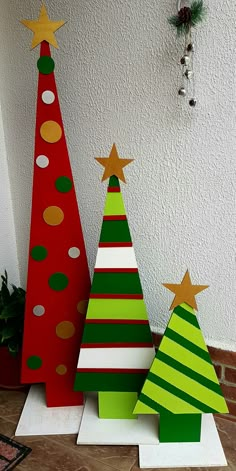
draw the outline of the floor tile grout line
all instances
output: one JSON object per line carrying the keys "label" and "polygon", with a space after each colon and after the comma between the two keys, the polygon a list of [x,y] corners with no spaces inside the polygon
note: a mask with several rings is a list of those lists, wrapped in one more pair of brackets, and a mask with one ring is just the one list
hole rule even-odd
{"label": "floor tile grout line", "polygon": [[[104,465],[108,466],[112,469],[116,471],[120,471],[120,468],[115,467],[109,464],[107,464],[100,460],[89,455],[88,455],[82,451],[80,451],[81,455],[86,456],[84,457],[90,458]],[[45,436],[45,439],[49,439],[49,441],[50,441],[59,445],[59,444],[64,447],[68,448],[73,451],[74,454],[78,448],[79,450],[79,445],[76,445],[75,443],[76,448],[71,447],[67,445],[57,441],[56,439],[53,439],[49,436]],[[131,465],[132,467],[127,471],[131,471],[132,468],[134,466],[135,462]],[[136,446],[137,448],[137,445],[133,445],[131,446]],[[89,445],[92,446],[94,445]],[[108,444],[107,446],[109,446]],[[135,459],[136,461],[136,458]]]}
{"label": "floor tile grout line", "polygon": [[[60,441],[57,441],[57,439],[53,438],[49,435],[38,435],[21,436],[17,437],[16,438],[14,434],[10,437],[13,438],[20,439],[24,440],[24,438],[30,439],[31,437],[35,439],[36,437],[36,440],[42,438],[56,444],[64,447],[68,449],[72,450],[73,453],[76,453],[77,447],[79,448],[79,445],[74,444],[75,447],[76,445],[76,448],[74,448],[69,445],[65,444]],[[107,464],[100,460],[89,455],[82,451],[80,451],[81,455],[88,457],[104,465],[105,464],[115,471],[120,471],[120,468],[114,467],[113,465]],[[0,417],[2,420],[11,424],[14,424],[17,429],[17,424],[15,424],[15,421],[9,420],[10,416],[5,418]],[[130,471],[135,464],[136,457],[135,459],[134,457],[134,461],[131,466],[131,468],[126,471]],[[132,445],[135,446],[137,445]]]}

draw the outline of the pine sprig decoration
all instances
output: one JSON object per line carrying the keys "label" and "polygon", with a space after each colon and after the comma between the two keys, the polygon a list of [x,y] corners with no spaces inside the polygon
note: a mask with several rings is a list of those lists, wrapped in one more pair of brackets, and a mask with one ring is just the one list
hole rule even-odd
{"label": "pine sprig decoration", "polygon": [[206,15],[206,8],[203,4],[203,0],[194,0],[191,6],[191,22],[192,26],[195,26],[202,21],[203,21]]}
{"label": "pine sprig decoration", "polygon": [[170,24],[176,28],[178,35],[184,34],[188,32],[192,26],[194,27],[203,20],[206,15],[206,9],[203,4],[203,0],[194,0],[191,5],[191,7],[184,7],[180,9],[177,15],[172,15],[168,20],[169,24]]}

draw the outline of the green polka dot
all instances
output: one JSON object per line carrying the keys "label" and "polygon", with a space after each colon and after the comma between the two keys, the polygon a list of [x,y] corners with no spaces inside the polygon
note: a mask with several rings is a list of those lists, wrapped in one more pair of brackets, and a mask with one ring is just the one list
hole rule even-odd
{"label": "green polka dot", "polygon": [[39,261],[40,261],[44,260],[47,256],[48,253],[46,248],[43,246],[36,246],[32,248],[31,252],[31,256],[34,260]]}
{"label": "green polka dot", "polygon": [[54,70],[55,64],[53,59],[49,56],[43,56],[41,57],[40,57],[37,63],[38,69],[42,74],[47,75],[53,72]]}
{"label": "green polka dot", "polygon": [[42,359],[38,356],[32,356],[27,359],[27,365],[30,369],[34,370],[39,369],[42,365]]}
{"label": "green polka dot", "polygon": [[56,291],[60,291],[64,290],[67,286],[69,282],[68,278],[65,274],[61,273],[54,273],[49,279],[49,285],[52,289]]}
{"label": "green polka dot", "polygon": [[65,193],[69,192],[72,188],[72,183],[71,179],[65,176],[62,176],[58,178],[55,183],[56,189],[60,192]]}

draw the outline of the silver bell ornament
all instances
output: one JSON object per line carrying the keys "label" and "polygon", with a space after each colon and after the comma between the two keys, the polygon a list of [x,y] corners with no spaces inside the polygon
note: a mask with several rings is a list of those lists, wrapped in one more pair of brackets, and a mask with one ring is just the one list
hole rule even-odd
{"label": "silver bell ornament", "polygon": [[193,74],[193,71],[191,70],[186,70],[184,74],[185,76],[188,80],[192,78]]}
{"label": "silver bell ornament", "polygon": [[194,48],[194,43],[189,43],[187,47],[187,51],[190,52],[194,52],[195,46]]}
{"label": "silver bell ornament", "polygon": [[190,63],[190,58],[186,53],[181,59],[181,61],[180,61],[182,65],[188,66]]}
{"label": "silver bell ornament", "polygon": [[189,100],[189,104],[191,107],[195,107],[197,102],[196,98],[193,98]]}
{"label": "silver bell ornament", "polygon": [[186,93],[186,89],[183,87],[181,87],[178,92],[179,95],[183,97],[185,97],[187,92]]}

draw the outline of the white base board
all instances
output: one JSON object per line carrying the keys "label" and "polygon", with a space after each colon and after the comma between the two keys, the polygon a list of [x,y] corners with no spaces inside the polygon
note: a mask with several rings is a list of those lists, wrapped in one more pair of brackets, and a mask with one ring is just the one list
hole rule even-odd
{"label": "white base board", "polygon": [[31,386],[30,390],[23,409],[16,431],[15,436],[48,435],[73,434],[78,433],[84,406],[80,406],[48,408],[45,401],[45,386],[40,384]]}
{"label": "white base board", "polygon": [[204,414],[202,417],[202,423],[201,442],[197,443],[159,443],[158,446],[148,445],[139,445],[139,462],[140,468],[161,468],[196,467],[227,466],[227,463],[212,414]]}
{"label": "white base board", "polygon": [[157,435],[158,431],[158,423],[157,416],[153,415],[147,416],[139,416],[138,419],[100,419],[98,416],[98,410],[97,405],[98,401],[97,394],[88,394],[85,405],[77,442],[78,445],[82,444],[93,445],[127,445],[150,444],[158,444],[158,439]]}

